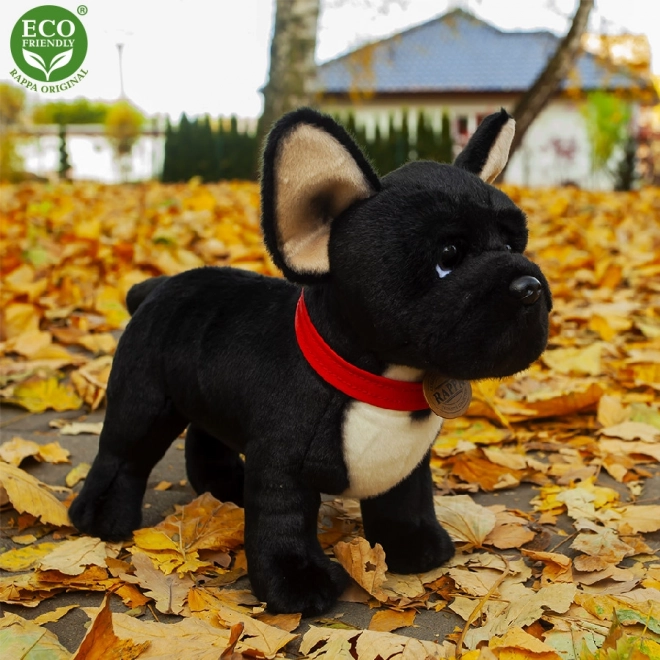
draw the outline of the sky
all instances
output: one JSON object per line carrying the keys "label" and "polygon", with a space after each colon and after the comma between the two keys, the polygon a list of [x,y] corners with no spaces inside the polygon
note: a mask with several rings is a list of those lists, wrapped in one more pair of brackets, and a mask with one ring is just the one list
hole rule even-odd
{"label": "sky", "polygon": [[[40,97],[50,101],[80,96],[111,101],[120,96],[118,43],[123,43],[123,72],[125,93],[130,100],[148,114],[164,113],[176,118],[184,111],[191,115],[208,113],[214,116],[235,114],[245,117],[256,117],[261,113],[262,99],[259,89],[267,79],[271,31],[274,17],[274,0],[86,0],[88,11],[82,18],[88,37],[88,53],[83,67],[89,72],[84,81],[70,91]],[[458,5],[502,29],[548,29],[560,35],[566,31],[578,0],[322,0],[316,59],[323,62],[367,42],[376,40],[433,18]],[[660,74],[660,23],[653,15],[657,10],[657,0],[597,0],[590,21],[590,31],[646,33],[651,44],[653,73]],[[0,80],[10,80],[9,72],[15,68],[9,46],[11,30],[23,13],[41,4],[38,0],[1,0],[0,5]],[[57,4],[74,12],[81,3],[51,0],[49,4]]]}

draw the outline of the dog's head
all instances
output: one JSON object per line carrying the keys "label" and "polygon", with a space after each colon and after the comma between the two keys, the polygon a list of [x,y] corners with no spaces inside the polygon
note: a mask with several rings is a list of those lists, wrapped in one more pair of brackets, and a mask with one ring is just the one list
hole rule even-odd
{"label": "dog's head", "polygon": [[262,185],[262,223],[266,245],[287,278],[302,284],[332,287],[361,342],[386,362],[436,370],[452,378],[469,380],[510,375],[529,366],[545,350],[552,294],[539,268],[524,256],[528,233],[524,214],[505,194],[490,184],[505,166],[514,130],[514,122],[504,110],[485,118],[453,166],[426,161],[410,162],[380,180],[354,142],[333,119],[305,108],[284,116],[270,133],[264,154]]}

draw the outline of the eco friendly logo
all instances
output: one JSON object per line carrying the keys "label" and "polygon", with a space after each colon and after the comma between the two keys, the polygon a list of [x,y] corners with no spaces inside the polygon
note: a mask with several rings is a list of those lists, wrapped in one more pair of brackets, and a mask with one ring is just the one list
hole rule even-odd
{"label": "eco friendly logo", "polygon": [[[38,91],[37,81],[49,84],[40,85],[40,91],[47,93],[59,92],[70,88],[87,75],[87,71],[80,69],[86,57],[88,45],[86,30],[78,17],[66,9],[53,5],[44,5],[28,10],[16,23],[11,34],[10,46],[14,62],[27,79],[15,69],[9,74],[20,84],[34,91]],[[77,13],[84,16],[87,12],[87,7],[82,5],[77,8]],[[65,83],[53,84],[68,79]]]}

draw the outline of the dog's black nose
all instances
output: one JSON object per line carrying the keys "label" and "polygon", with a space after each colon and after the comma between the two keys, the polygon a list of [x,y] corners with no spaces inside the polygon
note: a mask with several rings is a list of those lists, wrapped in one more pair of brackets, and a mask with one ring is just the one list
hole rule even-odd
{"label": "dog's black nose", "polygon": [[532,276],[524,276],[518,278],[511,283],[509,289],[510,293],[521,302],[526,305],[532,305],[538,300],[541,294],[541,284],[539,280]]}

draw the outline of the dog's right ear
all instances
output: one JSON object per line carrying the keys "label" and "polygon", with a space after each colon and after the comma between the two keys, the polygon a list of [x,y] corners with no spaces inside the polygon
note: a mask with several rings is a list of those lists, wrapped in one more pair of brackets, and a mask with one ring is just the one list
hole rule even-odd
{"label": "dog's right ear", "polygon": [[311,284],[330,271],[328,246],[332,222],[356,201],[370,197],[380,190],[380,181],[363,154],[344,129],[330,117],[307,108],[303,108],[284,116],[276,123],[268,136],[264,153],[261,184],[262,224],[265,243],[275,263],[290,281]]}

